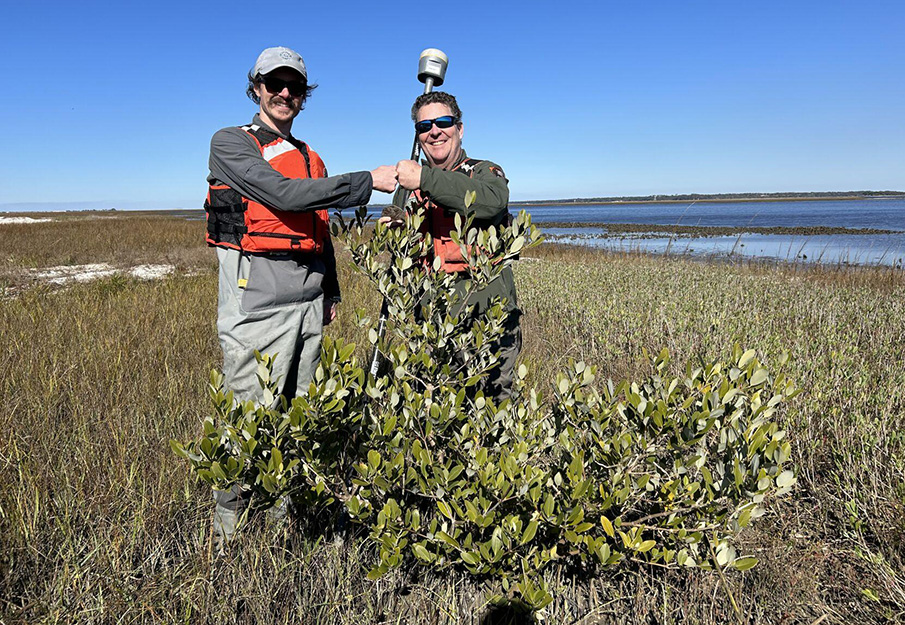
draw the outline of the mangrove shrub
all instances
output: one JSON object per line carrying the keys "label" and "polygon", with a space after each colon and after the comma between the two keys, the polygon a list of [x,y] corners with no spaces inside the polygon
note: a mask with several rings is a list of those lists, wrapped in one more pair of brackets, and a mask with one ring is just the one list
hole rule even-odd
{"label": "mangrove shrub", "polygon": [[506,320],[505,303],[497,301],[480,313],[470,304],[470,295],[492,280],[526,248],[538,242],[539,234],[524,211],[510,226],[479,230],[460,220],[454,238],[470,265],[469,280],[459,281],[429,263],[430,238],[420,232],[423,215],[409,215],[401,226],[366,229],[363,210],[353,221],[336,224],[334,234],[348,245],[355,265],[388,301],[386,333],[377,332],[378,321],[359,312],[359,320],[383,358],[379,375],[371,376],[351,344],[325,338],[320,366],[305,396],[287,400],[276,395],[269,354],[259,357],[259,376],[265,394],[262,403],[236,402],[215,372],[209,387],[214,407],[197,441],[172,445],[202,479],[219,489],[242,483],[261,508],[289,498],[299,506],[340,504],[352,521],[363,526],[377,557],[369,576],[374,579],[397,567],[457,568],[491,581],[536,608],[553,600],[545,572],[556,566],[592,571],[633,561],[669,567],[750,568],[757,560],[735,553],[732,537],[763,513],[766,499],[787,492],[796,481],[789,463],[792,450],[777,416],[783,401],[797,392],[781,370],[785,356],[771,369],[752,352],[735,347],[726,361],[689,363],[675,376],[666,351],[650,358],[650,372],[642,381],[600,381],[595,366],[573,361],[556,378],[547,396],[526,385],[527,367],[519,366],[511,398],[500,401],[483,393],[482,382],[498,363],[497,343]]}

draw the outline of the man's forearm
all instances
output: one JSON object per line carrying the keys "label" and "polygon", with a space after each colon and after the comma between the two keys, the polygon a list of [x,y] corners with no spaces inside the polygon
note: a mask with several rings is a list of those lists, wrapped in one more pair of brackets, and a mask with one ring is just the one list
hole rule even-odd
{"label": "man's forearm", "polygon": [[236,190],[245,197],[279,210],[292,211],[306,211],[332,208],[345,208],[366,204],[370,198],[372,185],[371,174],[363,171],[316,179],[302,179],[288,178],[279,173],[264,160],[253,140],[240,130],[226,129],[215,134],[211,144],[210,169],[212,177]]}
{"label": "man's forearm", "polygon": [[296,179],[284,177],[267,165],[261,164],[254,167],[246,173],[244,180],[245,191],[240,191],[246,196],[265,205],[281,210],[292,211],[309,211],[332,208],[345,208],[367,204],[371,194],[371,175],[367,172],[357,172],[316,179]]}

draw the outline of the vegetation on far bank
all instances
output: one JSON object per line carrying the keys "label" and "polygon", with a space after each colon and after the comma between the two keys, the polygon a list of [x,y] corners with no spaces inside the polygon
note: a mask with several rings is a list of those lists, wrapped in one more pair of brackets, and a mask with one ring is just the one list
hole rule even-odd
{"label": "vegetation on far bank", "polygon": [[619,196],[584,198],[516,201],[511,205],[528,208],[534,205],[566,205],[615,204],[677,203],[698,202],[736,202],[846,200],[905,198],[905,191],[845,191],[839,192],[823,191],[821,192],[782,192],[760,193],[677,194],[634,196]]}
{"label": "vegetation on far bank", "polygon": [[[776,192],[764,193],[678,194],[631,196],[615,196],[580,198],[523,200],[510,202],[511,207],[530,209],[531,206],[558,206],[612,204],[633,204],[706,202],[756,202],[884,199],[905,199],[905,191],[882,190],[878,191],[867,190],[863,191]],[[162,213],[192,218],[204,215],[203,209],[189,209],[185,208],[153,210],[120,210],[113,208],[79,209],[49,213],[45,211],[16,211],[11,213],[0,210],[0,214],[20,216],[41,217],[52,213],[56,219],[62,215],[74,218],[96,214],[112,214],[125,213],[135,215],[155,216]],[[384,208],[387,204],[370,204],[369,208],[376,209]]]}

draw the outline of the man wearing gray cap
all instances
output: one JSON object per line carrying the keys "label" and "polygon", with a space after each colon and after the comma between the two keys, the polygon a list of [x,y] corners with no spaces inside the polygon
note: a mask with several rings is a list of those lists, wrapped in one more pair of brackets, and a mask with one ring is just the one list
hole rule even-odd
{"label": "man wearing gray cap", "polygon": [[[209,189],[205,207],[207,215],[207,243],[216,247],[219,263],[218,333],[223,355],[225,384],[238,401],[261,401],[255,351],[274,357],[273,372],[280,393],[289,398],[305,393],[319,361],[322,327],[333,320],[340,296],[334,253],[329,231],[329,208],[344,209],[368,203],[373,189],[391,193],[397,184],[394,166],[330,176],[317,153],[291,134],[292,123],[317,85],[309,84],[303,57],[287,47],[264,49],[248,75],[247,94],[260,108],[249,125],[224,128],[211,138]],[[215,491],[214,529],[220,541],[230,540],[249,501],[245,490],[239,484],[228,491]]]}

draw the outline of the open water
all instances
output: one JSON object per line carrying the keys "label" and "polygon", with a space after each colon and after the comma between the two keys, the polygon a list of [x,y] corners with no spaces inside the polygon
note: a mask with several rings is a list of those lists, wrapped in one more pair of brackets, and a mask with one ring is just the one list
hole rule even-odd
{"label": "open water", "polygon": [[[713,257],[759,258],[795,262],[820,262],[826,264],[884,265],[902,267],[905,262],[905,199],[795,201],[616,204],[512,207],[512,213],[526,209],[543,232],[558,241],[577,243],[618,251],[639,251]],[[646,232],[604,237],[605,231],[599,227],[555,228],[542,226],[548,222],[619,223],[713,227],[837,227],[853,229],[869,228],[895,231],[895,234],[782,235],[745,233],[735,236],[718,236],[692,237],[668,233]]]}

